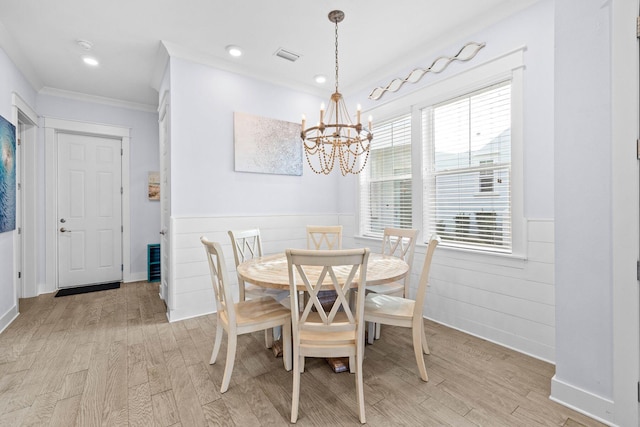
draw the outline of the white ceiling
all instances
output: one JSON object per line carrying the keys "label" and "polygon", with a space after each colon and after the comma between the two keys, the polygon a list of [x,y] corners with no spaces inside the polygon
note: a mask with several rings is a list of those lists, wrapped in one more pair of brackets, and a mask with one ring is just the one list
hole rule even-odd
{"label": "white ceiling", "polygon": [[[163,43],[173,55],[194,59],[216,66],[321,95],[329,94],[335,84],[334,25],[326,17],[332,9],[344,10],[346,17],[339,25],[339,80],[342,93],[372,88],[383,78],[403,68],[428,65],[413,62],[433,49],[461,38],[490,23],[532,4],[535,0],[252,0],[0,0],[0,45],[37,91],[61,91],[107,98],[148,107],[157,105],[158,95],[154,87],[163,68]],[[85,52],[76,42],[80,38],[94,43],[90,53],[100,60],[99,68],[88,68],[79,58]],[[301,54],[301,59],[293,63],[274,56],[279,47]],[[231,44],[241,46],[245,54],[239,58],[230,58],[224,48]],[[324,86],[317,85],[312,79],[318,73],[329,77]]]}

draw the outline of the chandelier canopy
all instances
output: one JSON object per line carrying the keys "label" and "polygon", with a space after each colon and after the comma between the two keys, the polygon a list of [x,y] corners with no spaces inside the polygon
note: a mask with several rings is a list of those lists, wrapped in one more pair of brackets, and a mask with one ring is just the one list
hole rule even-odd
{"label": "chandelier canopy", "polygon": [[338,88],[338,23],[344,19],[344,13],[339,10],[334,10],[328,14],[329,20],[335,24],[335,91],[331,96],[326,113],[324,102],[320,108],[320,120],[316,126],[305,128],[306,119],[303,114],[301,136],[307,161],[312,170],[318,174],[329,174],[333,169],[337,157],[342,175],[353,174],[359,174],[365,167],[370,151],[370,143],[373,137],[372,130],[372,118],[369,116],[367,129],[361,123],[361,108],[358,104],[356,115],[356,123],[353,124],[344,100]]}

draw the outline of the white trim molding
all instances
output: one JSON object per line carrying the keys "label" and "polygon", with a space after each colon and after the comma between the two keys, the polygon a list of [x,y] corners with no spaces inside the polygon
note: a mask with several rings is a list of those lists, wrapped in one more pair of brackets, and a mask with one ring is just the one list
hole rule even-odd
{"label": "white trim molding", "polygon": [[[566,383],[559,379],[554,375],[551,382],[551,394],[549,398],[553,401],[593,418],[608,425],[615,426],[613,423],[615,402]],[[588,412],[581,408],[589,408]]]}
{"label": "white trim molding", "polygon": [[1,333],[17,318],[19,314],[18,309],[18,305],[15,305],[9,309],[4,315],[0,316],[0,333]]}
{"label": "white trim molding", "polygon": [[124,127],[67,120],[45,117],[43,123],[45,135],[45,159],[46,181],[46,194],[45,198],[46,212],[45,226],[46,242],[45,254],[46,262],[46,280],[45,289],[40,289],[44,293],[54,292],[58,286],[57,258],[57,219],[56,215],[57,209],[57,134],[62,132],[101,136],[121,139],[122,145],[122,223],[123,227],[122,244],[122,261],[123,267],[122,278],[123,282],[131,282],[130,247],[130,205],[129,201],[130,193],[129,183],[130,145],[130,129]]}

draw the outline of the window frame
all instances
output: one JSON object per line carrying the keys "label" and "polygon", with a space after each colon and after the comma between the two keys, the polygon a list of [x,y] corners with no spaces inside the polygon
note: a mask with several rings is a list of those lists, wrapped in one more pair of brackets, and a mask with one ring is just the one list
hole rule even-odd
{"label": "window frame", "polygon": [[[372,203],[370,197],[368,203],[363,205],[362,200],[362,195],[366,193],[371,196],[371,186],[367,189],[363,188],[361,182],[365,181],[369,186],[374,183],[396,183],[400,184],[405,181],[409,181],[411,196],[411,213],[410,220],[412,229],[416,223],[413,214],[414,204],[413,197],[415,193],[413,186],[414,178],[413,149],[414,131],[412,114],[405,112],[401,114],[393,116],[389,120],[379,121],[384,126],[403,121],[407,121],[410,127],[409,144],[406,145],[410,150],[408,157],[410,162],[410,170],[408,173],[389,176],[375,177],[370,176],[371,169],[375,162],[372,152],[368,160],[368,170],[362,172],[358,180],[357,188],[358,208],[358,220],[360,235],[370,238],[382,238],[383,230],[377,232],[373,231],[373,216],[369,215],[369,220],[362,220],[366,215],[363,209],[370,209],[380,203]],[[402,227],[398,224],[386,225],[392,227]],[[393,145],[390,147],[395,148],[405,145],[402,144],[397,146]],[[401,206],[396,210],[402,210]],[[394,157],[392,155],[386,157]]]}
{"label": "window frame", "polygon": [[[423,194],[423,144],[421,132],[421,110],[431,105],[441,103],[507,80],[511,80],[511,166],[512,170],[511,183],[511,212],[512,248],[510,253],[496,252],[490,250],[463,248],[447,245],[443,242],[442,248],[456,251],[526,259],[526,220],[524,216],[523,116],[524,54],[526,47],[520,47],[455,75],[438,76],[437,80],[410,93],[367,111],[380,121],[388,121],[410,112],[412,117],[412,217],[414,228],[420,228],[418,239],[419,244],[426,244],[430,236],[425,231]],[[360,190],[360,181],[356,180],[357,211],[355,215],[356,228],[359,237],[371,238],[363,233],[361,221]]]}

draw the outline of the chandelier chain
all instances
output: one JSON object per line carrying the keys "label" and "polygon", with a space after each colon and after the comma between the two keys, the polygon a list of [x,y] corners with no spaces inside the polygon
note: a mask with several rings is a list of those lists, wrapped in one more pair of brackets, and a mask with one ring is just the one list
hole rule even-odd
{"label": "chandelier chain", "polygon": [[338,78],[339,74],[338,57],[338,22],[336,19],[335,24],[335,91],[338,92]]}

